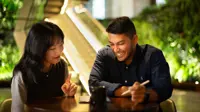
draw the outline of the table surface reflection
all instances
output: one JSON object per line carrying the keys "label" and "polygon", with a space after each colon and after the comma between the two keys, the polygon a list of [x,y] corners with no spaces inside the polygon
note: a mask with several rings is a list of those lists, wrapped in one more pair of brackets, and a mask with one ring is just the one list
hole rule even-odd
{"label": "table surface reflection", "polygon": [[74,112],[119,112],[123,111],[146,112],[158,112],[159,110],[159,104],[156,103],[140,104],[135,105],[130,99],[131,98],[109,98],[110,100],[110,102],[106,102],[104,106],[104,104],[91,104],[86,102],[84,103],[80,103],[79,96],[74,96],[76,97],[61,97],[53,98],[46,100],[44,100],[36,101],[31,104],[26,105],[26,111],[31,112],[53,112],[69,112],[67,111]]}

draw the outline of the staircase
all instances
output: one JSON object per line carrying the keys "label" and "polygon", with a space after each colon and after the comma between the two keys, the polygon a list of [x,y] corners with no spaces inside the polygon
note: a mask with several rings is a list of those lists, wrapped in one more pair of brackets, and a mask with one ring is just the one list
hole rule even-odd
{"label": "staircase", "polygon": [[44,17],[47,18],[54,16],[60,13],[62,7],[64,2],[64,0],[47,0],[47,1],[44,11]]}

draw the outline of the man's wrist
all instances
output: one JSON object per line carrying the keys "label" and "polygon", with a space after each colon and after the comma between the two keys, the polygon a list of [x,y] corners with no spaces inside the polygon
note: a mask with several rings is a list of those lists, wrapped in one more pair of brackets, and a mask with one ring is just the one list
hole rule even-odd
{"label": "man's wrist", "polygon": [[123,86],[121,86],[117,88],[114,93],[116,97],[121,97],[121,94],[129,89],[127,88],[129,87]]}

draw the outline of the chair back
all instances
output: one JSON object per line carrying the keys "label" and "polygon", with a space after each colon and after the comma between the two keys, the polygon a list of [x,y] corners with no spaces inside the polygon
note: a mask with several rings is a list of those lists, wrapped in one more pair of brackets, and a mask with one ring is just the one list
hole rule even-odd
{"label": "chair back", "polygon": [[6,99],[1,103],[0,108],[0,112],[11,112],[11,108],[12,100],[10,97],[10,99]]}
{"label": "chair back", "polygon": [[169,99],[166,100],[160,103],[160,106],[163,112],[177,112],[175,104],[173,100]]}

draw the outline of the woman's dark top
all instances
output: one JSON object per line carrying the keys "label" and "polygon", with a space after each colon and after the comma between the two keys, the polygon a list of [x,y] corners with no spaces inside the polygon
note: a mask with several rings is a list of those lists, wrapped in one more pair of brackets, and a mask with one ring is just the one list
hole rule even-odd
{"label": "woman's dark top", "polygon": [[45,73],[38,70],[33,72],[35,74],[37,74],[36,81],[32,82],[33,83],[27,82],[25,84],[25,75],[19,70],[13,75],[11,87],[12,101],[12,111],[19,112],[17,111],[22,112],[24,109],[24,104],[26,103],[30,103],[35,100],[47,99],[53,97],[61,96],[65,94],[61,91],[61,87],[64,83],[65,79],[67,78],[68,72],[67,65],[66,63],[62,58],[61,61],[58,63],[52,66],[49,72]]}

